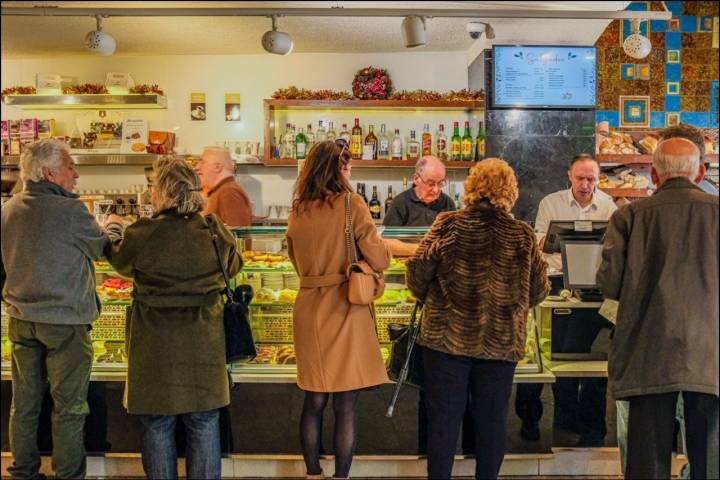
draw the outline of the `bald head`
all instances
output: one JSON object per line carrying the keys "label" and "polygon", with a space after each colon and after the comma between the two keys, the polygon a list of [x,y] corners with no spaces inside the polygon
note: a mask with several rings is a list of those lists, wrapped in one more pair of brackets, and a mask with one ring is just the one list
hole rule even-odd
{"label": "bald head", "polygon": [[234,175],[234,163],[231,157],[228,149],[217,147],[206,147],[203,151],[200,161],[196,164],[196,170],[200,178],[203,187],[207,189],[211,189],[220,181],[227,177]]}
{"label": "bald head", "polygon": [[439,158],[434,156],[424,156],[417,161],[415,169],[414,188],[416,196],[425,204],[430,204],[440,197],[445,181],[445,166]]}
{"label": "bald head", "polygon": [[673,178],[686,178],[698,184],[703,178],[705,171],[700,159],[700,151],[696,145],[691,141],[684,138],[671,138],[661,142],[656,149],[653,155],[652,172],[653,183],[659,188],[666,180]]}

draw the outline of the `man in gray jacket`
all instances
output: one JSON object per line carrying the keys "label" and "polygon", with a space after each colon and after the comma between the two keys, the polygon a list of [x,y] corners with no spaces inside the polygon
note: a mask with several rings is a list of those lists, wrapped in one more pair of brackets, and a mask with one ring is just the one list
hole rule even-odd
{"label": "man in gray jacket", "polygon": [[619,300],[617,324],[609,355],[609,379],[615,398],[628,400],[630,405],[626,478],[669,478],[677,396],[683,393],[688,455],[692,474],[698,478],[718,478],[717,457],[707,457],[713,448],[717,451],[718,419],[718,316],[719,312],[718,267],[718,198],[704,192],[695,185],[705,173],[697,146],[687,139],[673,138],[662,142],[653,155],[652,180],[658,188],[652,197],[632,203],[617,211],[611,218],[597,280],[606,297]]}
{"label": "man in gray jacket", "polygon": [[1,293],[9,315],[9,337],[12,342],[12,384],[13,394],[9,426],[10,445],[14,462],[8,469],[13,478],[37,478],[40,465],[40,457],[37,447],[38,420],[44,393],[49,383],[54,406],[52,414],[53,468],[58,478],[84,478],[86,470],[83,428],[88,410],[87,396],[93,353],[89,330],[91,324],[99,315],[99,301],[95,292],[95,274],[93,261],[102,257],[108,238],[73,191],[78,175],[65,143],[47,138],[30,145],[21,157],[21,177],[25,187],[2,207],[1,230],[2,270],[7,276]]}

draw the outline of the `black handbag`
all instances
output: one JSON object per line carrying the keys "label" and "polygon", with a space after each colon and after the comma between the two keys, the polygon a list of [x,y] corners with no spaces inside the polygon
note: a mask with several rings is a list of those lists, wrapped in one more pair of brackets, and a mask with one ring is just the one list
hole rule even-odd
{"label": "black handbag", "polygon": [[229,274],[223,262],[218,242],[217,236],[212,227],[211,222],[206,221],[209,229],[220,268],[223,274],[225,285],[223,293],[226,297],[226,302],[224,306],[223,320],[225,335],[226,364],[245,359],[254,359],[257,354],[249,321],[249,304],[253,295],[252,288],[247,285],[239,285],[235,292],[231,291]]}
{"label": "black handbag", "polygon": [[422,305],[421,301],[416,301],[409,324],[390,323],[387,328],[392,343],[391,347],[390,364],[388,370],[388,375],[396,384],[391,400],[386,413],[386,417],[392,417],[402,384],[406,384],[416,388],[423,388],[424,382],[424,373],[421,350],[416,343],[421,327]]}

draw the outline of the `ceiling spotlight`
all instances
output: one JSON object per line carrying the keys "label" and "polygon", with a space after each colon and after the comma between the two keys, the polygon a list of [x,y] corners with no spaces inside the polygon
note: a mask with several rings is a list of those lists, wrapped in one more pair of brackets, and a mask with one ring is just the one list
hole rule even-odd
{"label": "ceiling spotlight", "polygon": [[272,30],[265,33],[262,38],[262,46],[267,52],[280,55],[286,55],[292,52],[293,46],[293,40],[288,33],[277,31],[276,22],[276,16],[271,16],[272,26]]}
{"label": "ceiling spotlight", "polygon": [[640,34],[640,19],[632,19],[631,22],[632,27],[631,28],[632,34],[626,38],[623,44],[623,51],[629,56],[636,59],[642,59],[648,56],[652,47],[650,40],[646,37]]}
{"label": "ceiling spotlight", "polygon": [[425,18],[412,15],[404,18],[401,26],[403,38],[406,48],[415,48],[424,46],[426,43]]}
{"label": "ceiling spotlight", "polygon": [[88,33],[85,38],[85,44],[88,50],[99,55],[108,56],[114,54],[116,47],[116,41],[112,36],[103,32],[101,24],[102,19],[102,15],[95,15],[97,26],[96,30]]}

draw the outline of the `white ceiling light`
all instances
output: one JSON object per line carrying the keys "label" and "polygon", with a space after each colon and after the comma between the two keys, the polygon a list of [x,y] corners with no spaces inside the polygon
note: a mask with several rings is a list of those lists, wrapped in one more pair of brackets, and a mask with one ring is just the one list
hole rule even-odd
{"label": "white ceiling light", "polygon": [[267,52],[280,55],[286,55],[292,52],[293,46],[293,40],[288,33],[277,31],[276,22],[276,16],[271,16],[272,26],[272,30],[265,33],[262,38],[262,46]]}
{"label": "white ceiling light", "polygon": [[626,38],[623,44],[623,51],[629,56],[636,59],[642,59],[648,56],[652,47],[650,40],[646,37],[640,34],[640,20],[636,19],[631,20],[632,28],[632,34]]}
{"label": "white ceiling light", "polygon": [[411,15],[404,18],[401,28],[403,38],[406,48],[412,48],[421,47],[426,44],[426,40],[425,21],[423,17]]}
{"label": "white ceiling light", "polygon": [[95,15],[97,25],[97,29],[88,33],[85,38],[85,44],[88,50],[99,55],[108,56],[113,54],[116,49],[116,41],[112,36],[106,33],[102,32],[102,28],[101,23],[102,19],[102,15]]}
{"label": "white ceiling light", "polygon": [[466,30],[470,37],[475,40],[479,39],[482,35],[483,32],[486,33],[486,38],[491,40],[495,38],[494,30],[489,23],[481,22],[471,22],[466,25]]}

